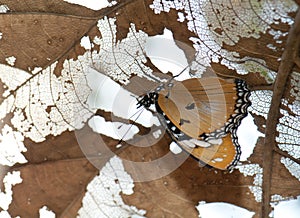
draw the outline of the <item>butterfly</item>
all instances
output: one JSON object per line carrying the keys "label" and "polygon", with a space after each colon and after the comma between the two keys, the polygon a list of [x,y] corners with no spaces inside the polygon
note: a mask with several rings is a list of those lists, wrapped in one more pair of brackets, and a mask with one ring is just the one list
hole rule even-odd
{"label": "butterfly", "polygon": [[241,150],[237,137],[236,131],[242,120],[247,114],[247,110],[251,103],[249,99],[250,92],[245,81],[240,79],[223,79],[216,77],[207,77],[203,78],[193,78],[182,81],[169,80],[166,84],[161,84],[153,90],[140,97],[137,104],[138,108],[143,106],[147,109],[154,104],[160,121],[166,128],[171,138],[187,152],[201,163],[222,170],[232,170],[237,164],[240,158]]}

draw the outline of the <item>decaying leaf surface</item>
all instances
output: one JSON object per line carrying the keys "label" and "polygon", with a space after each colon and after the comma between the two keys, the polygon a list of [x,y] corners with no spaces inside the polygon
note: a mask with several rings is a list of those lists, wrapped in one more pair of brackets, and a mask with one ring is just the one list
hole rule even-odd
{"label": "decaying leaf surface", "polygon": [[259,210],[259,203],[255,202],[254,198],[251,194],[247,186],[252,184],[251,179],[243,176],[238,172],[231,174],[216,171],[212,169],[202,168],[199,171],[199,166],[193,159],[189,159],[177,170],[169,175],[159,180],[143,183],[136,183],[135,192],[134,196],[123,196],[129,204],[138,205],[142,204],[145,208],[149,208],[147,214],[148,217],[166,216],[167,217],[197,217],[197,211],[195,207],[199,201],[199,199],[209,202],[215,202],[219,201],[232,203],[254,211]]}
{"label": "decaying leaf surface", "polygon": [[25,14],[1,14],[1,22],[2,42],[0,48],[2,52],[0,58],[2,63],[5,63],[5,58],[12,56],[16,58],[15,66],[22,69],[30,71],[36,67],[47,66],[54,62],[71,49],[74,45],[85,33],[94,21],[92,20],[75,17],[61,16],[50,14]]}
{"label": "decaying leaf surface", "polygon": [[26,1],[28,0],[22,1],[13,1],[5,0],[0,3],[7,6],[11,12],[31,13],[35,12],[42,13],[52,13],[65,16],[66,15],[71,15],[85,17],[96,17],[99,12],[88,9],[84,7],[78,7],[78,5],[76,5],[70,4],[64,1],[56,0],[45,1],[41,0],[33,1]]}
{"label": "decaying leaf surface", "polygon": [[[66,160],[46,163],[35,166],[28,165],[23,168],[18,168],[22,175],[23,180],[22,185],[14,187],[14,203],[12,204],[10,209],[13,216],[20,215],[24,217],[38,217],[38,208],[44,207],[42,205],[51,205],[50,208],[60,214],[78,197],[78,195],[86,189],[85,184],[91,180],[95,173],[95,168],[85,159],[74,160]],[[23,208],[21,212],[19,209]]]}
{"label": "decaying leaf surface", "polygon": [[[124,168],[130,173],[134,162],[150,162],[167,154],[171,140],[167,134],[161,133],[161,139],[153,143],[148,136],[156,132],[157,128],[138,125],[140,133],[119,147],[118,140],[92,132],[88,122],[97,116],[103,118],[107,126],[112,122],[128,123],[127,118],[114,114],[113,108],[109,110],[92,106],[90,98],[98,86],[103,88],[104,84],[93,84],[90,79],[93,69],[107,75],[134,94],[141,95],[154,85],[154,79],[163,77],[157,68],[145,54],[145,47],[148,36],[161,35],[165,29],[171,30],[178,47],[184,51],[193,74],[197,76],[206,75],[206,67],[212,67],[219,76],[244,78],[252,89],[252,113],[260,131],[266,131],[270,103],[281,102],[279,115],[274,118],[274,128],[267,131],[276,133],[268,145],[260,138],[250,159],[231,173],[200,167],[196,161],[190,158],[169,174],[152,181],[134,183],[133,193],[128,194],[121,189],[113,194],[120,195],[126,205],[114,203],[111,208],[118,206],[128,213],[143,215],[149,217],[198,217],[196,207],[199,201],[232,203],[255,212],[255,217],[266,217],[269,212],[271,197],[277,194],[284,198],[299,196],[299,115],[299,54],[290,59],[291,68],[286,74],[290,75],[282,95],[277,100],[273,95],[272,84],[282,63],[283,52],[292,49],[288,42],[299,38],[299,32],[288,34],[293,24],[298,25],[296,14],[298,5],[291,1],[280,2],[226,1],[180,1],[134,0],[118,2],[113,6],[97,11],[61,1],[2,1],[10,10],[0,15],[0,43],[1,81],[0,116],[3,121],[1,136],[20,133],[25,140],[15,140],[15,144],[20,146],[19,155],[25,155],[26,163],[17,162],[4,155],[10,162],[10,171],[19,171],[23,182],[13,186],[13,201],[9,207],[10,216],[38,217],[38,210],[45,205],[59,217],[76,217],[79,210],[84,218],[85,199],[94,197],[96,208],[104,203],[93,195],[98,185],[108,190],[101,169],[116,171],[120,169],[111,162],[114,153],[124,160]],[[166,170],[159,165],[144,174],[151,174]],[[88,36],[89,45],[82,45],[83,36]],[[149,147],[134,147],[135,143],[153,145]],[[270,166],[269,174],[265,173],[264,166]],[[4,131],[5,124],[11,127],[10,131]],[[113,186],[122,184],[115,178]],[[22,142],[28,151],[21,150]],[[104,97],[114,93],[106,93],[104,88]],[[265,153],[273,154],[265,159]]]}

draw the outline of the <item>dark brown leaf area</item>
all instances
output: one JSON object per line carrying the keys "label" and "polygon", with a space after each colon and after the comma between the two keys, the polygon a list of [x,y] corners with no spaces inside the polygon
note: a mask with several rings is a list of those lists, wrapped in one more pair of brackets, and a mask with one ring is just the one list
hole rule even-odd
{"label": "dark brown leaf area", "polygon": [[[86,159],[79,146],[73,133],[66,132],[61,135],[56,137],[49,137],[45,142],[37,144],[30,141],[26,141],[28,151],[24,154],[29,164],[14,166],[11,170],[21,171],[23,182],[14,188],[14,201],[10,208],[10,213],[14,216],[20,215],[23,217],[38,217],[38,210],[44,205],[48,205],[59,214],[70,214],[65,217],[74,217],[81,203],[82,198],[85,191],[86,185],[98,172],[96,168]],[[104,164],[107,159],[102,159]],[[75,203],[76,209],[72,209]],[[81,202],[76,205],[76,201]]]}
{"label": "dark brown leaf area", "polygon": [[16,14],[12,15],[8,14],[2,14],[0,24],[3,35],[2,42],[0,46],[1,53],[0,58],[1,63],[5,63],[5,58],[12,56],[15,56],[17,60],[15,64],[18,67],[25,70],[32,70],[38,66],[48,66],[70,50],[75,44],[81,38],[94,21],[79,18],[42,14],[29,14]]}
{"label": "dark brown leaf area", "polygon": [[[28,71],[38,67],[46,68],[57,61],[57,66],[54,72],[59,76],[65,60],[75,59],[86,51],[80,46],[81,37],[88,35],[92,39],[97,35],[101,37],[97,27],[97,21],[105,16],[116,17],[117,32],[116,39],[121,40],[129,33],[130,24],[134,23],[137,31],[141,30],[150,35],[161,34],[166,27],[172,31],[175,39],[181,42],[177,45],[184,50],[188,59],[193,60],[195,52],[185,45],[193,46],[189,37],[195,37],[195,33],[188,31],[186,22],[177,22],[178,16],[175,10],[157,15],[148,7],[153,1],[133,0],[122,1],[115,6],[98,11],[94,11],[77,5],[69,4],[60,0],[5,0],[0,3],[5,4],[11,9],[8,14],[0,14],[0,30],[3,36],[0,42],[0,63],[7,64],[5,58],[12,56],[16,57],[15,67]],[[195,207],[199,201],[232,203],[250,210],[256,212],[255,218],[265,217],[262,213],[268,214],[270,209],[268,205],[271,195],[279,194],[285,197],[296,196],[300,194],[299,182],[280,162],[282,155],[277,152],[275,138],[271,138],[268,145],[260,138],[250,159],[251,163],[258,163],[261,167],[270,166],[269,174],[263,179],[269,182],[269,192],[263,203],[256,202],[248,187],[253,185],[253,177],[246,177],[236,170],[232,173],[218,171],[199,166],[195,160],[189,158],[177,169],[168,175],[156,180],[145,182],[135,183],[134,194],[129,196],[122,195],[125,203],[147,211],[146,217],[197,217],[198,213]],[[96,168],[101,168],[112,155],[104,152],[101,157],[97,156],[102,150],[98,134],[87,134],[83,131],[77,135],[73,132],[65,132],[58,136],[48,136],[44,142],[36,143],[28,139],[24,139],[27,150],[24,154],[29,163],[14,165],[9,171],[20,171],[23,182],[13,187],[13,201],[9,208],[11,216],[32,217],[38,217],[38,210],[45,205],[56,213],[57,217],[71,218],[76,216],[79,209],[88,184],[100,171]],[[261,39],[249,38],[241,38],[235,46],[223,44],[227,50],[239,52],[240,55],[263,59],[268,68],[277,72],[282,63],[278,61],[282,56],[284,50],[292,50],[290,54],[296,59],[299,55],[293,53],[295,49],[287,43],[289,35],[281,38],[282,42],[276,51],[266,48],[269,43],[274,43],[273,36],[267,33],[261,35]],[[122,158],[134,161],[148,161],[165,155],[169,150],[170,137],[166,133],[161,140],[149,148],[140,148],[124,144],[120,150],[116,148],[117,141],[105,136],[101,136],[102,142]],[[221,77],[241,77],[247,81],[253,89],[269,85],[257,71],[242,76],[218,63],[213,63],[212,67]],[[148,82],[144,79],[135,78],[138,85],[130,84],[127,89],[141,95],[146,87],[153,87],[153,83]],[[88,160],[78,144],[76,136],[87,141],[90,146],[89,150],[85,150]],[[265,131],[265,119],[257,116],[255,120],[261,131]],[[292,27],[280,23],[271,28],[285,32]],[[291,103],[294,99],[289,97],[292,86],[288,83],[284,97]],[[110,113],[99,110],[96,115],[111,121]],[[300,66],[295,67],[294,58],[289,58],[291,69],[284,73],[289,74],[292,68],[297,70]],[[270,122],[275,122],[270,132],[274,132],[273,137],[277,134],[276,129],[277,117]],[[148,134],[149,129],[140,127],[141,131],[140,135]],[[140,137],[139,143],[150,143],[146,138]],[[295,41],[299,37],[299,31],[291,35]],[[4,92],[6,88],[0,80],[0,91]],[[1,179],[7,170],[4,166],[0,177]],[[148,61],[147,65],[157,72],[154,66]],[[95,45],[94,50],[98,51],[102,48]],[[282,96],[272,99],[279,102]],[[275,87],[275,89],[284,89],[285,83],[282,87]],[[84,130],[90,131],[89,127],[85,125]],[[266,89],[273,89],[272,85]],[[94,160],[92,165],[89,160]],[[158,167],[152,171],[161,169]]]}
{"label": "dark brown leaf area", "polygon": [[135,185],[135,192],[134,196],[122,196],[129,204],[138,205],[143,205],[143,208],[149,208],[147,214],[148,217],[197,217],[198,213],[195,207],[198,203],[200,199],[207,202],[213,202],[220,201],[235,204],[251,210],[259,210],[259,203],[256,203],[253,196],[250,192],[247,186],[252,184],[252,178],[242,176],[239,172],[230,173],[218,171],[204,167],[200,168],[196,161],[190,157],[184,164],[175,171],[161,179],[149,182],[137,183]]}
{"label": "dark brown leaf area", "polygon": [[38,217],[38,209],[46,205],[52,205],[50,207],[59,214],[62,214],[68,207],[68,211],[73,208],[69,208],[78,198],[81,199],[87,183],[95,176],[95,169],[87,159],[67,159],[65,160],[52,162],[50,161],[42,164],[28,165],[18,168],[22,175],[23,180],[22,184],[14,188],[14,201],[10,208],[10,213],[14,216],[20,215],[23,217]]}
{"label": "dark brown leaf area", "polygon": [[78,5],[74,4],[70,4],[66,2],[58,0],[48,0],[50,1],[38,0],[34,1],[28,0],[17,0],[15,1],[5,0],[0,2],[2,3],[0,4],[4,4],[8,6],[11,12],[28,13],[53,13],[59,15],[65,16],[66,15],[71,15],[85,17],[93,17],[97,16],[98,12],[82,7],[78,7]]}

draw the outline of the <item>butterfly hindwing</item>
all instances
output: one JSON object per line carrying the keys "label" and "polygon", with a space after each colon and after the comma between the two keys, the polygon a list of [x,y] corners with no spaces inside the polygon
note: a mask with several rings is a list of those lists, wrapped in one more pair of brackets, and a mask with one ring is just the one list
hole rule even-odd
{"label": "butterfly hindwing", "polygon": [[[203,146],[199,142],[195,142],[195,139],[184,140],[180,141],[176,141],[183,149],[189,153],[201,163],[201,164],[206,165],[206,164],[215,168],[223,170],[229,170],[236,165],[239,159],[241,154],[240,147],[237,142],[233,143],[234,140],[236,140],[236,135],[229,134],[221,139],[211,140],[207,142],[206,141],[207,145]],[[194,147],[191,147],[191,144],[194,144]]]}

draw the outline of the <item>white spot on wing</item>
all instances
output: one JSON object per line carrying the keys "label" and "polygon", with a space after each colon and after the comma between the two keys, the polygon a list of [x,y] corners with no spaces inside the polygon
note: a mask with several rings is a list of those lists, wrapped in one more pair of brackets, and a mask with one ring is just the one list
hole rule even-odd
{"label": "white spot on wing", "polygon": [[216,158],[214,159],[213,160],[213,161],[217,162],[221,162],[225,159],[221,158]]}
{"label": "white spot on wing", "polygon": [[211,144],[207,142],[200,140],[195,139],[191,139],[190,142],[193,143],[198,146],[203,147],[207,147],[211,146]]}
{"label": "white spot on wing", "polygon": [[196,147],[194,143],[193,143],[189,140],[183,140],[180,142],[187,146],[191,148],[195,148]]}
{"label": "white spot on wing", "polygon": [[216,145],[221,145],[223,141],[221,138],[219,139],[212,139],[208,140],[208,143]]}
{"label": "white spot on wing", "polygon": [[182,150],[175,142],[171,142],[171,144],[169,146],[170,151],[175,154],[178,154],[182,152]]}

